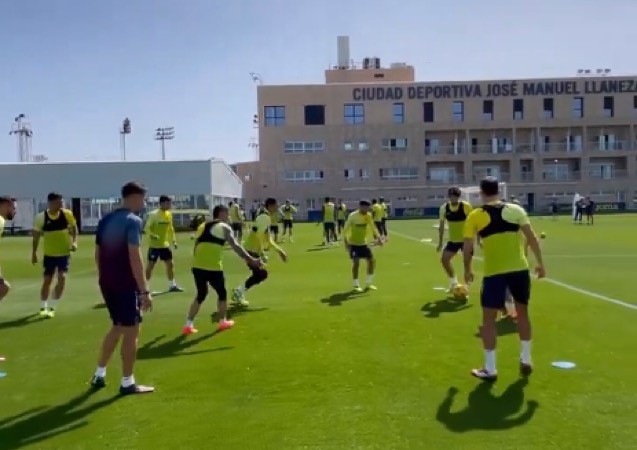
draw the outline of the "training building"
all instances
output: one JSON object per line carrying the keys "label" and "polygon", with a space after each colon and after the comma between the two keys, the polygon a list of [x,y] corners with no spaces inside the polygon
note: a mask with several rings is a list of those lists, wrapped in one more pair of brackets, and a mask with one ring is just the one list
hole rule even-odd
{"label": "training building", "polygon": [[244,183],[244,196],[248,202],[270,196],[294,201],[305,211],[319,208],[323,197],[330,196],[353,202],[361,197],[372,198],[382,196],[392,204],[394,213],[402,211],[416,212],[439,205],[445,199],[448,186],[475,186],[484,176],[494,176],[507,183],[509,193],[515,195],[532,211],[543,211],[554,198],[570,210],[575,193],[594,198],[600,208],[617,209],[634,206],[637,172],[637,76],[616,77],[604,72],[591,76],[583,70],[581,76],[567,78],[447,82],[415,82],[415,69],[404,62],[383,66],[379,58],[365,58],[361,65],[350,61],[348,37],[338,37],[338,64],[325,71],[325,85],[259,85],[258,90],[259,160],[238,165],[237,170]]}
{"label": "training building", "polygon": [[157,207],[159,195],[165,194],[172,197],[176,224],[181,225],[188,221],[190,213],[203,210],[208,211],[214,206],[242,196],[242,182],[233,170],[221,159],[191,161],[146,161],[132,162],[118,161],[96,162],[6,163],[0,163],[0,194],[14,196],[18,202],[18,212],[16,218],[6,227],[24,231],[32,229],[35,214],[45,209],[47,193],[54,191],[64,195],[68,207],[73,210],[82,231],[92,231],[102,216],[118,206],[120,202],[120,189],[128,181],[138,181],[148,188],[147,208]]}

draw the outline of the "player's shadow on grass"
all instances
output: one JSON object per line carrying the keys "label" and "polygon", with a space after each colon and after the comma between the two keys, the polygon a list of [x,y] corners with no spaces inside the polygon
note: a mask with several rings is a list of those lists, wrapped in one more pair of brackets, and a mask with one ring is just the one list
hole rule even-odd
{"label": "player's shadow on grass", "polygon": [[[517,334],[518,330],[517,323],[511,319],[507,317],[496,322],[496,326],[497,336],[503,336],[513,334]],[[482,326],[478,326],[478,330],[474,336],[478,338],[482,338],[481,331]]]}
{"label": "player's shadow on grass", "polygon": [[[249,308],[242,307],[230,306],[228,309],[228,318],[232,319],[231,318],[248,314],[267,311],[270,309],[266,307],[253,308],[255,307],[247,307]],[[210,315],[212,321],[216,323],[219,319],[216,311]]]}
{"label": "player's shadow on grass", "polygon": [[181,335],[177,336],[173,339],[161,342],[167,335],[159,336],[148,342],[138,349],[137,359],[158,359],[181,356],[200,354],[234,349],[231,347],[223,347],[187,352],[184,351],[206,340],[211,338],[219,332],[215,331],[211,333],[204,334],[194,338]]}
{"label": "player's shadow on grass", "polygon": [[345,292],[335,293],[328,297],[321,299],[321,302],[330,306],[341,306],[345,302],[354,299],[358,298],[364,295],[364,292],[356,292],[351,290]]}
{"label": "player's shadow on grass", "polygon": [[493,383],[485,382],[479,383],[475,389],[468,395],[468,405],[462,410],[455,412],[451,411],[454,400],[458,393],[458,389],[454,387],[450,388],[446,397],[437,409],[436,420],[443,424],[450,431],[460,433],[476,430],[504,430],[523,425],[533,418],[539,405],[536,401],[524,401],[524,389],[528,383],[527,378],[520,378],[506,389],[502,395],[496,396],[492,393]]}
{"label": "player's shadow on grass", "polygon": [[306,250],[306,252],[316,252],[330,249],[331,247],[323,245],[322,246],[318,246],[312,247]]}
{"label": "player's shadow on grass", "polygon": [[17,328],[29,325],[35,323],[40,322],[38,314],[32,314],[27,316],[22,317],[9,321],[4,322],[0,322],[0,330],[3,330],[13,328]]}
{"label": "player's shadow on grass", "polygon": [[456,300],[454,299],[446,298],[441,300],[426,303],[420,310],[425,313],[425,317],[430,318],[439,318],[442,314],[459,312],[472,307],[472,305],[466,302]]}
{"label": "player's shadow on grass", "polygon": [[33,445],[61,434],[81,428],[88,424],[87,418],[96,411],[111,404],[121,397],[117,395],[82,407],[95,391],[89,390],[58,406],[35,408],[5,419],[0,420],[0,447],[4,450],[14,450],[29,445]]}

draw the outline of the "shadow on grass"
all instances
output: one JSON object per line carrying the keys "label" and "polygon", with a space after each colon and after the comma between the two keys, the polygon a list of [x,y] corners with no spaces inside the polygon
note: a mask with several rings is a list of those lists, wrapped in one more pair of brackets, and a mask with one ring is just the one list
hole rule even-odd
{"label": "shadow on grass", "polygon": [[364,292],[356,292],[351,290],[345,292],[335,293],[328,297],[321,299],[321,302],[330,306],[341,306],[345,302],[363,296]]}
{"label": "shadow on grass", "polygon": [[99,303],[93,306],[94,311],[95,310],[97,310],[106,309],[107,307],[105,303]]}
{"label": "shadow on grass", "polygon": [[306,252],[316,252],[320,251],[327,250],[334,247],[324,246],[315,246],[317,247],[313,247],[306,250]]}
{"label": "shadow on grass", "polygon": [[0,322],[0,330],[3,330],[13,328],[17,328],[29,325],[35,323],[40,322],[38,314],[33,314],[16,319],[9,321],[4,322]]}
{"label": "shadow on grass", "polygon": [[[518,330],[517,323],[511,319],[507,317],[496,322],[496,326],[497,336],[503,336],[513,334],[517,334]],[[478,326],[477,332],[474,336],[481,339],[481,331],[482,327]]]}
{"label": "shadow on grass", "polygon": [[470,308],[473,306],[465,301],[446,298],[441,300],[426,303],[420,310],[425,313],[425,317],[430,318],[439,318],[441,314],[459,312]]}
{"label": "shadow on grass", "polygon": [[[240,316],[253,313],[260,312],[268,311],[270,309],[266,307],[254,308],[250,308],[238,307],[233,305],[228,308],[228,318],[230,319],[234,317]],[[215,311],[210,315],[211,321],[215,323],[219,321],[218,313]]]}
{"label": "shadow on grass", "polygon": [[476,430],[501,430],[508,429],[523,425],[531,420],[539,406],[538,401],[524,401],[524,389],[528,383],[527,378],[520,378],[506,389],[502,395],[497,397],[492,393],[493,383],[482,382],[468,395],[468,404],[464,409],[457,412],[451,412],[452,405],[458,392],[457,388],[453,387],[448,390],[447,395],[438,408],[436,416],[436,420],[441,423],[450,431],[460,433]]}
{"label": "shadow on grass", "polygon": [[88,390],[65,403],[54,407],[43,407],[32,409],[12,417],[0,420],[0,447],[4,450],[14,450],[29,445],[34,445],[58,435],[78,429],[88,424],[88,416],[100,409],[111,404],[121,397],[117,395],[104,400],[80,407],[85,402],[90,398],[95,391]]}
{"label": "shadow on grass", "polygon": [[148,342],[138,349],[137,359],[157,359],[168,358],[176,356],[182,356],[200,354],[233,349],[235,347],[221,347],[189,352],[184,351],[214,336],[220,332],[215,331],[214,332],[202,335],[195,338],[182,335],[177,336],[170,340],[161,342],[167,335],[162,335]]}

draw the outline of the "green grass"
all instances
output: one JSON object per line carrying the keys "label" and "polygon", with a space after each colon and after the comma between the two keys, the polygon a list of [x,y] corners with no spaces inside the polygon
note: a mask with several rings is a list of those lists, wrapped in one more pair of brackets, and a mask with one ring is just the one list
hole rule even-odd
{"label": "green grass", "polygon": [[[437,237],[432,221],[402,221],[390,223],[390,244],[375,250],[378,259],[377,292],[350,297],[349,261],[342,247],[315,251],[320,231],[315,225],[298,225],[296,243],[285,245],[291,260],[285,265],[272,257],[268,282],[250,292],[251,310],[236,316],[236,328],[214,336],[210,317],[215,301],[206,301],[197,322],[200,334],[184,339],[180,335],[193,287],[189,272],[190,239],[185,235],[177,255],[178,279],[189,292],[156,297],[154,311],[144,318],[136,379],[157,386],[157,393],[148,396],[116,398],[121,366],[117,356],[108,369],[109,387],[95,394],[87,394],[87,381],[94,370],[99,343],[109,324],[106,310],[93,308],[99,300],[92,260],[92,238],[84,238],[72,264],[67,294],[54,320],[37,320],[40,269],[29,265],[29,240],[7,237],[0,245],[3,273],[15,289],[0,305],[0,353],[8,358],[0,367],[8,375],[0,380],[0,448],[85,449],[425,449],[634,449],[634,425],[637,421],[637,369],[634,334],[637,311],[544,281],[534,282],[532,306],[536,371],[526,387],[517,378],[518,343],[514,328],[502,326],[498,359],[500,380],[490,389],[469,376],[469,370],[482,363],[481,345],[476,335],[480,314],[475,287],[469,307],[458,308],[443,299],[443,294],[431,288],[447,284],[432,247],[420,239]],[[635,215],[600,216],[596,227],[574,226],[567,220],[534,219],[535,228],[548,234],[543,242],[549,278],[633,305],[637,247],[634,237]],[[226,257],[228,286],[235,286],[247,276],[246,268],[230,251]],[[557,360],[575,361],[578,368],[562,372],[549,364]],[[152,287],[160,289],[166,285],[162,267],[158,267]]]}

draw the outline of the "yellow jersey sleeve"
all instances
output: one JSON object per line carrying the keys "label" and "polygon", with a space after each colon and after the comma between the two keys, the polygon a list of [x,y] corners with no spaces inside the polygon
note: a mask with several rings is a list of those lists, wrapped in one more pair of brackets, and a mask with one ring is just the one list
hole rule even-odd
{"label": "yellow jersey sleeve", "polygon": [[154,211],[150,213],[149,214],[146,221],[145,230],[147,233],[151,233],[155,223],[156,219],[156,212]]}
{"label": "yellow jersey sleeve", "polygon": [[34,231],[38,232],[42,232],[42,227],[43,229],[45,219],[44,218],[44,213],[42,212],[36,215],[34,222]]}
{"label": "yellow jersey sleeve", "polygon": [[530,224],[530,221],[526,212],[521,206],[514,204],[507,204],[503,211],[503,219],[508,222],[516,224],[522,226]]}
{"label": "yellow jersey sleeve", "polygon": [[0,216],[0,238],[1,238],[4,231],[5,224],[5,220],[4,217]]}
{"label": "yellow jersey sleeve", "polygon": [[174,225],[173,216],[171,212],[167,210],[166,217],[168,219],[168,223],[167,238],[171,238],[170,239],[171,242],[176,240],[176,235]]}
{"label": "yellow jersey sleeve", "polygon": [[463,208],[467,216],[473,211],[473,207],[472,206],[469,202],[463,201]]}
{"label": "yellow jersey sleeve", "polygon": [[204,223],[200,224],[197,229],[195,235],[196,238],[199,238],[202,234],[204,230],[206,223],[205,221]]}
{"label": "yellow jersey sleeve", "polygon": [[352,220],[353,222],[352,216],[353,218],[354,213],[351,213],[346,220],[345,225],[344,223],[343,233],[346,234],[348,233],[352,226]]}
{"label": "yellow jersey sleeve", "polygon": [[75,227],[77,226],[77,222],[71,210],[65,209],[63,209],[63,213],[65,216],[70,227]]}
{"label": "yellow jersey sleeve", "polygon": [[465,239],[473,239],[477,234],[479,230],[478,228],[479,210],[473,210],[468,216],[465,222],[464,226],[464,230],[463,234]]}
{"label": "yellow jersey sleeve", "polygon": [[439,220],[442,221],[446,220],[446,203],[442,205],[441,206],[439,210]]}

